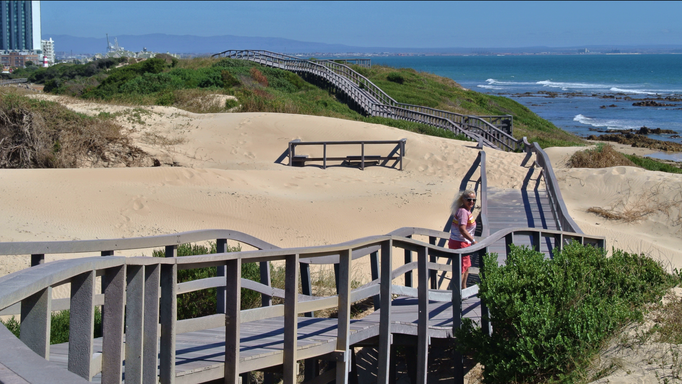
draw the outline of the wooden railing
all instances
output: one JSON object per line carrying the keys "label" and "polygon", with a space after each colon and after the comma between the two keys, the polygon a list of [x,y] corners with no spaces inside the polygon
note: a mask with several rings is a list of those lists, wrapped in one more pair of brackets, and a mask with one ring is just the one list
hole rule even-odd
{"label": "wooden railing", "polygon": [[[146,238],[86,241],[28,243],[0,243],[0,254],[27,254],[39,252],[107,252],[113,249],[145,248],[165,243],[167,258],[103,256],[56,261],[29,268],[0,278],[0,310],[21,303],[21,335],[20,341],[0,326],[0,362],[29,382],[71,383],[82,382],[101,372],[103,383],[121,383],[124,358],[126,383],[157,381],[157,354],[159,358],[158,381],[171,384],[175,379],[176,334],[225,326],[225,364],[201,375],[202,380],[224,378],[226,382],[237,383],[239,374],[260,367],[239,360],[240,324],[284,315],[284,337],[283,354],[270,356],[264,366],[283,365],[285,383],[296,383],[296,361],[316,356],[297,348],[297,315],[334,307],[338,313],[336,341],[330,351],[319,350],[320,354],[335,353],[339,355],[336,372],[337,382],[347,382],[348,342],[351,303],[379,295],[381,319],[379,335],[379,382],[387,382],[391,333],[391,303],[393,293],[419,298],[418,361],[427,361],[429,322],[426,306],[429,300],[452,302],[453,331],[461,325],[462,300],[477,293],[477,286],[461,290],[459,284],[452,285],[455,289],[428,290],[430,272],[451,273],[454,281],[462,279],[460,269],[462,250],[451,250],[414,239],[419,236],[447,240],[449,233],[419,228],[402,228],[387,235],[370,237],[330,246],[263,250],[180,257],[175,257],[174,249],[180,242],[233,238],[253,244],[268,244],[240,232],[215,230]],[[271,296],[283,294],[284,304],[239,310],[239,294],[227,295],[224,313],[177,321],[176,297],[179,293],[224,286],[228,292],[239,292],[241,288],[248,288]],[[50,313],[54,310],[51,289],[70,282],[72,291],[67,305],[71,312],[68,365],[68,373],[49,363]],[[517,228],[498,232],[465,250],[469,254],[484,254],[494,242],[504,238],[511,245],[515,236],[531,234],[537,250],[543,237],[553,237],[559,250],[568,238],[605,247],[603,238],[574,233],[526,228]],[[304,274],[309,264],[336,264],[338,271],[338,295],[329,297],[298,295],[299,269]],[[284,292],[239,277],[243,262],[283,261],[286,275]],[[379,257],[379,278],[351,291],[352,262],[367,255]],[[177,269],[225,266],[225,276],[177,284]],[[103,339],[102,354],[93,354],[93,321],[95,305],[103,305]],[[393,249],[417,253],[417,259],[394,269]],[[417,274],[418,288],[396,285],[395,279],[413,270]],[[103,276],[103,294],[95,295],[95,276]],[[429,257],[451,260],[446,264],[430,261]],[[425,380],[426,373],[420,364],[419,377]],[[461,362],[454,363],[461,371]]]}
{"label": "wooden railing", "polygon": [[525,165],[533,154],[535,155],[535,163],[542,168],[541,177],[544,178],[554,215],[560,230],[578,233],[583,233],[582,231],[569,214],[561,193],[558,182],[552,168],[551,162],[545,151],[535,142],[531,145],[524,136],[523,141],[526,154],[523,165]]}
{"label": "wooden railing", "polygon": [[[364,169],[366,161],[384,161],[395,160],[399,165],[399,169],[403,170],[403,158],[405,154],[405,147],[406,139],[396,140],[355,141],[326,141],[304,142],[297,139],[289,142],[288,152],[289,162],[289,166],[300,165],[296,163],[303,163],[311,161],[323,161],[323,168],[326,169],[327,165],[327,161],[360,161],[360,169]],[[360,155],[353,156],[327,157],[327,147],[337,145],[360,145]],[[365,145],[387,145],[396,145],[391,152],[386,156],[374,155],[365,155]],[[296,155],[296,146],[322,146],[322,157],[304,157]]]}
{"label": "wooden railing", "polygon": [[[345,93],[352,99],[369,115],[417,122],[448,130],[456,134],[461,134],[475,141],[481,138],[486,146],[512,151],[516,151],[520,146],[519,141],[511,136],[513,121],[512,115],[477,117],[397,102],[368,79],[347,66],[330,60],[310,61],[269,51],[229,50],[214,55],[211,57],[228,57],[253,61],[261,64],[296,72],[306,72],[323,78],[333,84]],[[500,128],[492,124],[499,123]]]}

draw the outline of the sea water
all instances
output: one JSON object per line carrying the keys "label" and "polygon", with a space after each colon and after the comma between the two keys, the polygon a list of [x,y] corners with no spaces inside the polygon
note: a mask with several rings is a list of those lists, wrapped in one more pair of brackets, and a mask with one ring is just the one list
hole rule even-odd
{"label": "sea water", "polygon": [[[671,96],[682,98],[682,55],[628,55],[586,54],[582,55],[469,56],[405,56],[373,57],[371,63],[428,72],[452,79],[466,88],[485,93],[509,97],[524,105],[543,118],[550,121],[560,128],[582,137],[598,133],[594,130],[610,130],[637,129],[644,126],[672,130],[682,135],[682,102],[662,100],[657,102],[674,105],[663,107],[645,107],[631,105],[641,99]],[[682,139],[665,135],[648,135],[654,139],[682,143]]]}

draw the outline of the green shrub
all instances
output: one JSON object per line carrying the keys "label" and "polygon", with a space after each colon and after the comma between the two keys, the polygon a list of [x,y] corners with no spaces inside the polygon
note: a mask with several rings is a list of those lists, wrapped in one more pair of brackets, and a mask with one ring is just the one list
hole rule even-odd
{"label": "green shrub", "polygon": [[238,106],[240,101],[232,99],[227,99],[225,102],[225,107],[226,109],[230,109]]}
{"label": "green shrub", "polygon": [[[178,295],[177,300],[177,316],[178,320],[200,317],[215,314],[217,307],[217,289],[211,288]],[[215,267],[205,267],[207,268],[186,269],[178,270],[177,275],[177,282],[179,283],[208,278],[217,276],[217,271]],[[178,257],[216,253],[216,243],[211,243],[210,248],[202,245],[184,244],[178,245],[177,252]],[[260,305],[260,293],[243,288],[241,289],[241,308],[244,309],[256,307]],[[254,281],[260,281],[260,267],[258,263],[242,263],[242,277]],[[164,250],[156,250],[152,252],[154,257],[165,257]],[[241,251],[241,247],[228,247],[228,252],[237,252]]]}
{"label": "green shrub", "polygon": [[493,331],[490,337],[466,318],[456,335],[461,353],[471,354],[485,366],[484,376],[486,382],[535,382],[549,379],[573,382],[584,364],[609,336],[627,321],[640,319],[642,315],[637,308],[644,303],[659,299],[666,289],[677,282],[677,278],[667,274],[659,264],[643,255],[629,254],[615,249],[609,259],[601,249],[572,243],[552,259],[545,259],[543,254],[528,249],[513,246],[505,265],[498,265],[496,255],[486,255],[483,277],[479,286],[479,296],[489,309]]}
{"label": "green shrub", "polygon": [[402,74],[401,74],[397,72],[392,72],[387,75],[387,80],[398,84],[403,84],[405,81],[405,79]]}
{"label": "green shrub", "polygon": [[221,73],[223,84],[225,88],[229,88],[234,87],[240,85],[240,81],[236,78],[232,74],[231,72],[226,70],[222,70]]}
{"label": "green shrub", "polygon": [[[70,310],[62,310],[64,311],[55,312],[51,314],[50,344],[59,344],[69,342],[70,316]],[[99,307],[97,305],[94,309],[94,337],[102,337],[102,314]],[[5,322],[0,320],[0,322],[4,325],[18,338],[20,335],[20,324],[14,316]]]}

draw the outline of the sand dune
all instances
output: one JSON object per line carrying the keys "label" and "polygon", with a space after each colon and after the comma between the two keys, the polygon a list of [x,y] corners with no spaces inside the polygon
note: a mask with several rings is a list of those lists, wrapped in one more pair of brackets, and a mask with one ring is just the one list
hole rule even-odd
{"label": "sand dune", "polygon": [[[0,211],[4,220],[0,220],[0,241],[95,239],[144,236],[210,228],[232,229],[248,233],[283,247],[331,244],[371,235],[382,234],[403,226],[412,226],[442,229],[446,223],[450,203],[477,154],[473,143],[424,136],[380,125],[314,116],[259,113],[194,114],[168,107],[114,107],[62,99],[71,108],[84,113],[119,112],[118,120],[131,132],[138,145],[162,163],[177,165],[148,168],[68,169],[50,170],[3,170],[0,174]],[[630,200],[643,196],[654,185],[660,185],[661,196],[673,198],[681,189],[682,177],[624,167],[601,170],[566,169],[557,161],[555,167],[570,212],[585,232],[607,236],[609,244],[628,250],[643,251],[670,261],[671,265],[682,267],[682,242],[679,235],[679,207],[674,207],[669,218],[660,212],[639,223],[623,224],[602,219],[585,211],[589,206],[615,204],[611,201],[628,186]],[[285,155],[290,140],[395,140],[407,138],[404,169],[376,166],[364,169],[331,166],[325,170],[318,166],[287,167]],[[500,188],[519,188],[528,170],[520,166],[524,155],[487,150],[489,186]],[[0,276],[28,265],[28,256],[8,257],[0,266]],[[366,148],[368,154],[386,154],[389,148]],[[548,151],[552,159],[560,159],[567,149]],[[343,148],[343,154],[360,153],[358,148]],[[315,155],[314,149],[300,148],[299,153]],[[330,155],[339,150],[330,148]]]}

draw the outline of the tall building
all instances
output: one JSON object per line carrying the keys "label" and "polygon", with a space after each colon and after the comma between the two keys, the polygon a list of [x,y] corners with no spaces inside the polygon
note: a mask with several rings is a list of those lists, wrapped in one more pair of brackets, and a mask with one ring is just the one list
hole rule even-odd
{"label": "tall building", "polygon": [[14,1],[0,0],[0,50],[9,51],[35,51],[41,49],[41,34],[40,5],[40,1]]}

